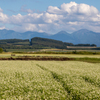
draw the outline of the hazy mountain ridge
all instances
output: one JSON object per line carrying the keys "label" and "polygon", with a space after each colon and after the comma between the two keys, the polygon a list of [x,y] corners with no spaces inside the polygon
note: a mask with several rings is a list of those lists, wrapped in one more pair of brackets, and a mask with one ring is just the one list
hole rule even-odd
{"label": "hazy mountain ridge", "polygon": [[23,33],[12,31],[14,30],[9,30],[3,29],[5,30],[0,30],[0,39],[16,39],[14,38],[19,39],[30,39],[34,37],[39,37],[52,39],[59,40],[65,42],[69,42],[75,44],[97,44],[95,45],[100,46],[100,33],[95,33],[97,32],[90,31],[86,29],[82,29],[74,32],[71,34],[68,33],[64,31],[61,31],[53,35],[48,35],[47,33],[43,32],[44,33],[39,32],[35,32],[29,31]]}

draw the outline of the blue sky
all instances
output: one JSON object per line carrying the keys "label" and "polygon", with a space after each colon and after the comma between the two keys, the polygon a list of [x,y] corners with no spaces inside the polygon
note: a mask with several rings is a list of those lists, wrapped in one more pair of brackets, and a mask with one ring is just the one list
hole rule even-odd
{"label": "blue sky", "polygon": [[16,14],[20,12],[20,13],[24,14],[21,12],[20,11],[21,7],[23,7],[23,6],[27,9],[29,9],[37,11],[39,10],[40,11],[47,11],[45,10],[49,7],[47,6],[55,6],[59,7],[62,5],[60,4],[67,3],[68,3],[72,1],[78,3],[83,3],[87,4],[91,6],[91,5],[95,7],[100,11],[100,0],[0,0],[0,7],[5,11],[3,12],[9,15],[12,15],[14,12],[14,15],[16,11]]}
{"label": "blue sky", "polygon": [[31,31],[46,32],[50,34],[53,34],[63,30],[71,33],[80,29],[85,28],[96,32],[100,32],[100,8],[99,3],[100,5],[100,0],[73,0],[75,1],[67,0],[0,0],[0,29],[7,29],[14,30],[20,32]]}

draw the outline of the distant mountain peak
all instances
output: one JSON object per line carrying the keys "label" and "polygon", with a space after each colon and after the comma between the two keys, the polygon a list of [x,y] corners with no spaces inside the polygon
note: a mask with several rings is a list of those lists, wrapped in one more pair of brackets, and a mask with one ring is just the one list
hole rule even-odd
{"label": "distant mountain peak", "polygon": [[87,29],[81,29],[75,32],[85,32],[83,33],[89,32],[93,32]]}
{"label": "distant mountain peak", "polygon": [[61,31],[56,34],[70,34],[65,31]]}
{"label": "distant mountain peak", "polygon": [[[85,33],[86,34],[86,33],[96,34],[97,32],[92,31],[87,29],[81,29],[72,33]],[[99,34],[99,33],[98,34]]]}
{"label": "distant mountain peak", "polygon": [[84,35],[89,34],[87,35],[92,34],[90,35],[95,34],[97,34],[95,32],[85,29],[81,29],[72,33],[74,35]]}

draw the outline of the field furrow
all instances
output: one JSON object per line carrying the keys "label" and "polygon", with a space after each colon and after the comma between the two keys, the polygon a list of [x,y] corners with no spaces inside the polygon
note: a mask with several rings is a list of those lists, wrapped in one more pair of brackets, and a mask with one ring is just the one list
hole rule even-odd
{"label": "field furrow", "polygon": [[100,73],[100,63],[94,64],[95,63],[90,63],[75,61],[0,61],[0,100],[43,100],[47,99],[48,100],[91,100],[100,98]]}
{"label": "field furrow", "polygon": [[96,78],[92,78],[87,76],[82,76],[83,79],[87,82],[91,83],[91,84],[96,86],[100,88],[100,80],[96,80]]}
{"label": "field furrow", "polygon": [[[62,85],[65,89],[72,97],[75,100],[80,100],[78,99],[84,100],[84,99],[88,100],[89,98],[90,100],[93,99],[91,98],[96,99],[100,98],[99,94],[100,92],[99,87],[96,86],[96,85],[89,83],[91,82],[86,82],[82,77],[82,75],[88,74],[87,73],[91,75],[92,72],[92,75],[95,75],[99,77],[95,77],[95,80],[97,80],[97,78],[100,79],[99,70],[98,72],[99,66],[100,64],[94,64],[82,62],[69,61],[65,62],[56,62],[54,61],[53,63],[49,62],[47,62],[47,65],[43,64],[42,63],[42,68],[43,66],[45,70],[45,67],[47,71],[48,69],[52,74],[55,79],[56,80],[62,84]],[[41,61],[40,64],[41,66]],[[94,70],[95,68],[95,72]]]}
{"label": "field furrow", "polygon": [[66,98],[67,94],[63,89],[63,87],[57,82],[53,79],[51,73],[47,72],[36,66],[36,63],[35,63],[31,61],[6,61],[6,64],[5,61],[1,61],[3,62],[0,62],[0,65],[4,65],[2,66],[0,66],[0,99],[17,100],[17,99],[20,100],[24,99],[27,100],[36,100],[53,99],[62,99],[64,100]]}

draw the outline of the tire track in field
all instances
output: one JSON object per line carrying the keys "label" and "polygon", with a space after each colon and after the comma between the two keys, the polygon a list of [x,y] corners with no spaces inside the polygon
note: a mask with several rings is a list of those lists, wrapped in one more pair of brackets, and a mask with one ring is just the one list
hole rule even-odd
{"label": "tire track in field", "polygon": [[[50,72],[54,80],[60,83],[64,89],[68,94],[68,96],[72,98],[71,100],[80,100],[81,99],[80,94],[75,93],[75,90],[74,92],[71,86],[70,86],[64,81],[62,76],[52,71],[51,71],[44,67],[39,65],[40,64],[36,64],[37,66],[43,70]],[[67,96],[66,98],[68,98]]]}
{"label": "tire track in field", "polygon": [[88,76],[80,76],[84,79],[82,80],[86,80],[84,81],[87,82],[95,86],[100,88],[100,82],[96,81],[96,79],[91,78]]}

